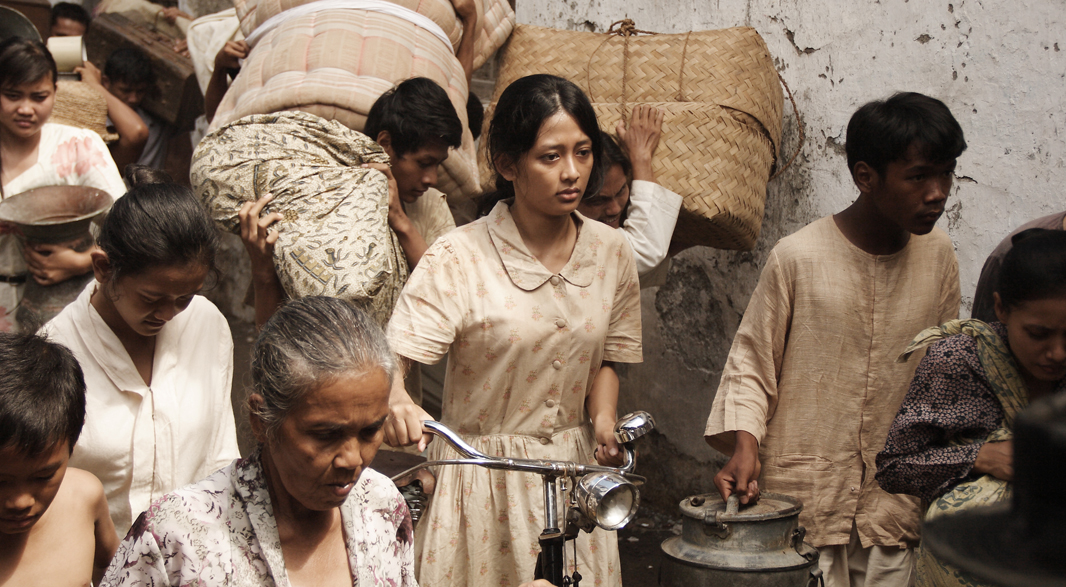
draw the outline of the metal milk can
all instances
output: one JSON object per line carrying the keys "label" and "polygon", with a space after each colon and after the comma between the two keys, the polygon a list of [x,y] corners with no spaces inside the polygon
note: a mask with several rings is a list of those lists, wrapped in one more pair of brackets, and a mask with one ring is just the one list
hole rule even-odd
{"label": "metal milk can", "polygon": [[659,583],[660,587],[744,586],[749,587],[814,587],[821,584],[817,549],[804,542],[806,530],[797,523],[802,504],[798,499],[781,494],[763,493],[758,503],[741,507],[736,496],[731,496],[727,505],[717,493],[689,497],[681,502],[680,508],[683,515],[682,534],[665,540],[662,545],[663,557]]}

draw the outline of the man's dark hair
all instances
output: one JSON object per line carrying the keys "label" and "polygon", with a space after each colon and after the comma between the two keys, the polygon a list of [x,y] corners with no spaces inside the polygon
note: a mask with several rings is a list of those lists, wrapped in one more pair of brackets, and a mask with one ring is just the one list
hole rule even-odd
{"label": "man's dark hair", "polygon": [[401,83],[378,98],[369,111],[363,133],[375,141],[381,131],[388,131],[391,138],[393,152],[399,157],[433,143],[441,143],[448,147],[457,148],[462,144],[462,124],[445,90],[435,82],[427,78],[412,78]]}
{"label": "man's dark hair", "polygon": [[848,125],[846,137],[846,151],[849,170],[853,172],[857,163],[864,162],[883,176],[889,163],[906,159],[912,145],[918,149],[918,155],[931,163],[937,164],[949,162],[959,157],[967,147],[961,127],[945,104],[939,100],[917,93],[896,93],[887,100],[868,102],[855,112]]}
{"label": "man's dark hair", "polygon": [[156,83],[156,77],[150,58],[141,50],[130,47],[126,47],[114,50],[105,62],[104,73],[111,83],[124,83],[136,86],[142,85],[152,89]]}
{"label": "man's dark hair", "polygon": [[60,2],[51,8],[50,27],[55,25],[59,18],[66,18],[79,23],[88,28],[91,20],[89,13],[82,6],[67,2]]}
{"label": "man's dark hair", "polygon": [[0,333],[0,411],[0,447],[15,447],[18,453],[30,457],[40,456],[64,441],[68,441],[71,451],[81,433],[85,416],[85,383],[81,367],[71,351],[36,334]]}

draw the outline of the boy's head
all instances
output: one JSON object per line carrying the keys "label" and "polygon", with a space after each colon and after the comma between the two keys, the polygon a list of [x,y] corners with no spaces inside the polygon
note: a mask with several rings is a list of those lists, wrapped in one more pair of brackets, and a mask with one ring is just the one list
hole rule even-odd
{"label": "boy's head", "polygon": [[72,353],[66,348],[34,334],[0,333],[0,422],[0,533],[9,534],[27,532],[50,505],[62,483],[70,453],[80,434],[85,417],[85,385],[81,368]]}
{"label": "boy's head", "polygon": [[103,86],[113,95],[132,108],[137,108],[148,94],[155,88],[156,79],[150,58],[143,52],[135,48],[128,47],[118,49],[111,53],[105,64],[102,79]]}
{"label": "boy's head", "polygon": [[437,184],[437,167],[448,157],[448,148],[458,148],[462,142],[462,124],[445,90],[432,80],[425,78],[412,78],[383,94],[370,109],[363,132],[381,145],[391,159],[392,172],[396,180],[400,199],[407,203],[414,203],[427,189]]}
{"label": "boy's head", "polygon": [[953,180],[956,159],[967,147],[961,127],[943,102],[920,93],[896,93],[887,100],[870,102],[858,109],[849,122],[846,138],[846,150],[849,168],[860,192],[870,198],[885,219],[914,234],[928,233],[944,210],[944,205]]}
{"label": "boy's head", "polygon": [[90,23],[90,15],[82,6],[67,2],[61,2],[52,7],[49,37],[78,36],[84,36]]}

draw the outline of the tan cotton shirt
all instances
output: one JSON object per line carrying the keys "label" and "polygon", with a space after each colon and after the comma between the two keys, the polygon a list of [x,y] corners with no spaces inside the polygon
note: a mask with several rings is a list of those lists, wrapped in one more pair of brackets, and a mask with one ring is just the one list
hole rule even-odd
{"label": "tan cotton shirt", "polygon": [[447,198],[445,194],[433,188],[429,188],[417,201],[405,205],[405,212],[416,229],[426,242],[427,247],[432,245],[438,238],[457,227],[447,202]]}
{"label": "tan cotton shirt", "polygon": [[808,541],[817,547],[848,543],[853,520],[863,546],[913,546],[919,538],[919,512],[916,498],[886,493],[875,483],[876,459],[919,361],[894,362],[918,331],[957,317],[960,298],[957,260],[949,237],[938,229],[925,236],[913,236],[903,250],[891,255],[871,255],[849,243],[831,217],[825,217],[777,243],[770,255],[732,345],[705,431],[716,448],[728,448],[735,430],[749,431],[760,441],[761,489],[796,496],[805,504],[799,521],[807,528]]}

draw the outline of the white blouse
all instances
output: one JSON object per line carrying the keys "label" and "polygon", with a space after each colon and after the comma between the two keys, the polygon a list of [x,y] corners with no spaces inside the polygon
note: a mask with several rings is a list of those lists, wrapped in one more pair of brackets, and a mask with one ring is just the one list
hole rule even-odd
{"label": "white blouse", "polygon": [[665,262],[683,200],[681,196],[656,183],[634,179],[631,189],[630,201],[626,220],[621,228],[633,251],[642,287],[646,287],[645,278]]}
{"label": "white blouse", "polygon": [[233,343],[227,321],[209,300],[197,295],[186,309],[165,325],[157,336],[151,386],[146,385],[119,339],[89,301],[98,284],[93,280],[75,300],[41,330],[52,340],[70,348],[83,368],[87,389],[86,423],[70,460],[70,466],[90,471],[102,481],[118,537],[125,536],[134,518],[167,492],[202,479],[239,457],[231,399]]}

